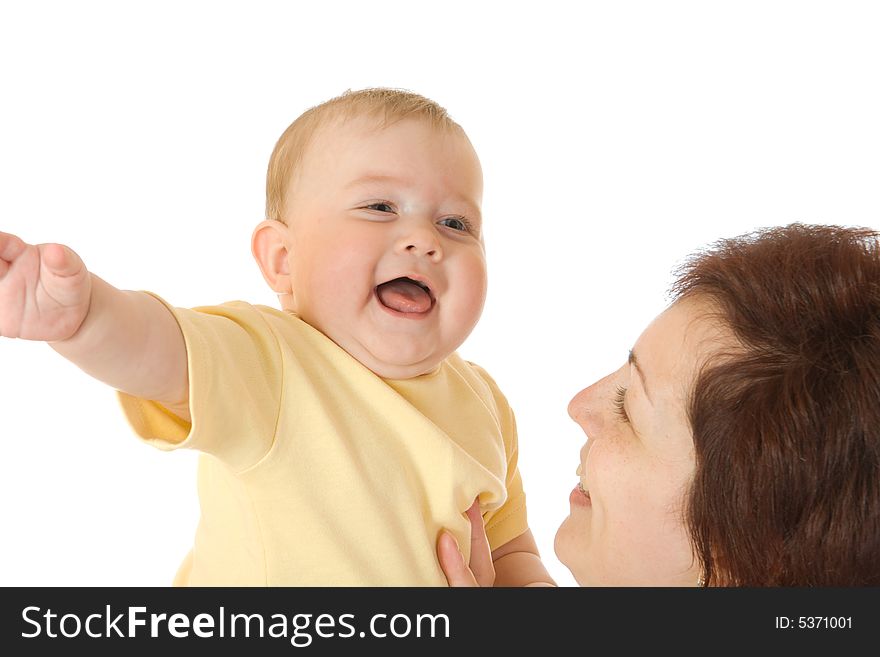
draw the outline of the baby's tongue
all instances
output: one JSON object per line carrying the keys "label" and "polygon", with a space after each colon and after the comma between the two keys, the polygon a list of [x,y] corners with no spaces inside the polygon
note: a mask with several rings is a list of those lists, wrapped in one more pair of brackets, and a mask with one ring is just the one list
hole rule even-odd
{"label": "baby's tongue", "polygon": [[409,279],[405,278],[398,278],[378,286],[377,294],[382,304],[396,311],[406,313],[420,313],[427,312],[431,307],[431,299],[429,294],[421,287]]}

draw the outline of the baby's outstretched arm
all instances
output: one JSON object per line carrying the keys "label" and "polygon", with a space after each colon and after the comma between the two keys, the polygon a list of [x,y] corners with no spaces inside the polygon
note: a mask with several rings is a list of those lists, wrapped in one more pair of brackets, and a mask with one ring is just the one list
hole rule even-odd
{"label": "baby's outstretched arm", "polygon": [[95,378],[115,388],[136,396],[160,402],[184,419],[189,420],[187,363],[184,339],[172,314],[161,302],[146,293],[119,290],[88,271],[79,256],[67,247],[57,244],[30,245],[13,235],[0,232],[0,336],[48,342],[52,348]]}

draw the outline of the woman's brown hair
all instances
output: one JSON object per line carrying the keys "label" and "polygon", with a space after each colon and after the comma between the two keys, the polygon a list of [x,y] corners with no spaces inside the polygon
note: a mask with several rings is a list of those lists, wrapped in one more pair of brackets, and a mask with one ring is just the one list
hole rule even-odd
{"label": "woman's brown hair", "polygon": [[869,229],[793,224],[785,227],[766,229],[717,243],[688,260],[672,290],[676,298],[693,295],[709,302],[736,337],[739,346],[712,359],[699,373],[690,396],[689,416],[694,435],[696,470],[688,501],[688,521],[706,584],[745,586],[880,586],[880,242],[878,233]]}

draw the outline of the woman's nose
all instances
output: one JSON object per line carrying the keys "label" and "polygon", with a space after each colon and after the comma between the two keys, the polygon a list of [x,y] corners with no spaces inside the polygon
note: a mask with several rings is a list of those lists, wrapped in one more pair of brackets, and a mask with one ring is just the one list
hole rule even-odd
{"label": "woman's nose", "polygon": [[590,436],[595,436],[601,431],[605,408],[608,402],[601,393],[605,386],[602,385],[606,378],[585,388],[575,395],[568,405],[568,414],[576,423],[580,425],[586,434]]}
{"label": "woman's nose", "polygon": [[423,227],[413,227],[403,233],[397,240],[395,244],[395,252],[401,254],[409,254],[420,257],[426,257],[433,262],[439,262],[443,256],[442,249],[437,235],[435,231],[429,228]]}
{"label": "woman's nose", "polygon": [[586,422],[591,412],[590,408],[591,386],[577,393],[570,401],[568,407],[568,414],[576,423],[581,424]]}

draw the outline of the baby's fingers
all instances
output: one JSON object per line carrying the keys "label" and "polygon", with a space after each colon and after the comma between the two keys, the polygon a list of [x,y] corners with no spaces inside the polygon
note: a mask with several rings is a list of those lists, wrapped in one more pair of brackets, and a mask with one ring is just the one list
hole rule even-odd
{"label": "baby's fingers", "polygon": [[48,272],[57,277],[64,278],[75,276],[81,273],[84,268],[84,264],[77,254],[67,247],[60,244],[42,244],[38,247],[40,250],[42,263]]}
{"label": "baby's fingers", "polygon": [[10,265],[25,249],[27,245],[22,240],[16,236],[11,234],[0,232],[0,277],[8,271]]}
{"label": "baby's fingers", "polygon": [[39,252],[39,269],[35,300],[36,306],[44,311],[52,308],[70,310],[87,308],[90,290],[88,271],[83,262],[77,254],[67,247],[59,244],[41,244],[36,247]]}

